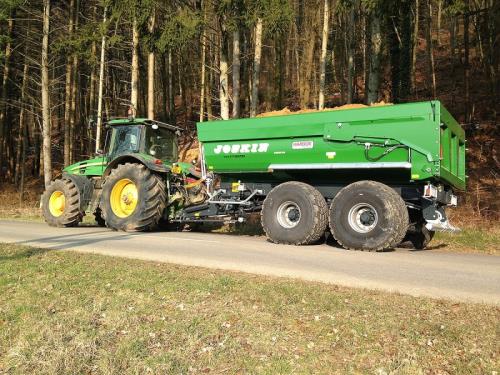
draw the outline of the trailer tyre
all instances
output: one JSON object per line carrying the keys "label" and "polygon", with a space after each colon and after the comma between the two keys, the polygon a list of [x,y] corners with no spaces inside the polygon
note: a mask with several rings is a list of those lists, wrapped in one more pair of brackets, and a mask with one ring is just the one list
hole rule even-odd
{"label": "trailer tyre", "polygon": [[269,240],[275,243],[299,245],[305,245],[313,243],[319,240],[324,234],[328,224],[328,208],[325,200],[319,191],[307,184],[293,181],[281,184],[276,187],[269,193],[264,201],[261,213],[261,224]]}
{"label": "trailer tyre", "polygon": [[345,187],[337,194],[331,204],[329,218],[331,231],[337,242],[345,248],[353,250],[379,251],[396,247],[403,239],[407,231],[409,222],[408,211],[402,198],[390,187],[381,183],[373,181],[359,181]]}
{"label": "trailer tyre", "polygon": [[106,179],[103,185],[102,198],[100,207],[102,211],[102,217],[108,227],[115,230],[132,231],[147,231],[156,228],[162,216],[165,207],[166,197],[165,184],[161,177],[153,173],[142,164],[132,163],[125,163],[117,166]]}
{"label": "trailer tyre", "polygon": [[80,204],[80,194],[77,186],[70,179],[58,179],[53,181],[44,192],[41,199],[42,205],[42,213],[46,222],[51,226],[60,227],[70,227],[78,225],[82,220],[85,213],[81,211]]}

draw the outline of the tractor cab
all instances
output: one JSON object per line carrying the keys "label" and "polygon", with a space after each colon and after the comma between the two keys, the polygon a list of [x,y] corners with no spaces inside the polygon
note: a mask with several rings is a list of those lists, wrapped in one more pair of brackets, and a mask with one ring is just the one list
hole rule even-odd
{"label": "tractor cab", "polygon": [[108,132],[106,139],[105,152],[108,160],[112,160],[122,155],[131,154],[139,154],[144,157],[149,158],[153,158],[170,163],[176,162],[178,158],[178,137],[180,130],[178,127],[157,121],[145,119],[119,119],[112,120],[107,124]]}

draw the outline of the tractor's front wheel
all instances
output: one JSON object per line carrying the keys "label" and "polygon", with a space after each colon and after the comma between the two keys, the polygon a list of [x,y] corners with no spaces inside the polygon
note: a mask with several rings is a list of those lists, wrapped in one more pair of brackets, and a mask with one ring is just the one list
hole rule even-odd
{"label": "tractor's front wheel", "polygon": [[42,207],[42,213],[46,222],[51,226],[60,227],[70,227],[78,225],[82,220],[84,214],[81,210],[80,205],[80,195],[77,187],[71,180],[65,179],[57,179],[49,185],[43,194],[41,199]]}
{"label": "tractor's front wheel", "polygon": [[106,179],[103,186],[102,197],[100,208],[102,212],[102,216],[107,226],[115,230],[132,231],[145,231],[154,229],[158,224],[162,216],[165,206],[166,199],[165,184],[161,177],[153,173],[142,164],[129,163],[118,165]]}

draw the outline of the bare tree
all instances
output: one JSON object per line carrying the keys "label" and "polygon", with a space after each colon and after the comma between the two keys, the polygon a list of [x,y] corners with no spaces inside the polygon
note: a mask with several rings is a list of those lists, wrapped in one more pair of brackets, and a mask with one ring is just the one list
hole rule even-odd
{"label": "bare tree", "polygon": [[[12,46],[10,38],[8,38],[5,48],[4,63],[3,74],[1,90],[0,105],[0,172],[2,172],[3,162],[3,155],[5,139],[5,125],[7,113],[7,99],[8,92],[7,88],[10,71],[10,60],[12,52]],[[11,17],[8,21],[8,36],[10,37],[12,35],[14,27],[14,19]]]}
{"label": "bare tree", "polygon": [[51,130],[50,107],[50,89],[49,66],[49,43],[50,21],[50,12],[51,0],[43,0],[43,25],[41,59],[41,84],[42,106],[42,130],[43,144],[42,148],[43,160],[43,171],[45,187],[48,187],[52,179],[51,145]]}
{"label": "bare tree", "polygon": [[320,110],[324,109],[325,95],[324,93],[325,89],[326,65],[327,46],[328,42],[329,24],[330,13],[329,8],[329,0],[324,0],[324,15],[323,20],[322,39],[322,43],[320,61],[320,75],[319,94],[318,107]]}
{"label": "bare tree", "polygon": [[250,117],[255,117],[257,113],[258,103],[258,94],[260,74],[261,55],[262,47],[262,38],[263,20],[259,17],[257,20],[255,27],[254,36],[255,41],[254,58],[252,85],[251,98]]}
{"label": "bare tree", "polygon": [[232,73],[232,87],[233,105],[232,114],[233,118],[240,118],[240,65],[241,67],[240,58],[240,33],[237,27],[233,32],[233,50]]}
{"label": "bare tree", "polygon": [[[148,119],[154,119],[155,115],[155,87],[154,83],[155,79],[155,52],[151,49],[148,54],[148,115]],[[154,31],[155,23],[155,12],[154,9],[149,21],[149,33],[152,35]]]}
{"label": "bare tree", "polygon": [[[65,98],[64,121],[64,165],[70,165],[70,153],[71,143],[70,132],[71,110],[71,97],[72,91],[71,87],[72,83],[72,57],[69,53],[66,58],[65,92]],[[73,34],[74,28],[74,20],[75,0],[70,0],[69,9],[68,34],[70,38]]]}
{"label": "bare tree", "polygon": [[229,91],[228,81],[229,83],[228,66],[227,48],[228,46],[227,33],[223,20],[220,25],[221,29],[220,31],[219,46],[219,88],[220,110],[220,115],[223,120],[229,120]]}
{"label": "bare tree", "polygon": [[433,98],[437,98],[436,85],[436,79],[434,59],[433,45],[432,36],[431,0],[428,0],[425,6],[426,13],[425,17],[426,25],[425,31],[426,35],[426,47],[427,61],[428,69],[432,85],[432,94]]}
{"label": "bare tree", "polygon": [[367,104],[371,104],[378,101],[380,80],[380,61],[382,46],[382,40],[379,9],[372,10],[372,16],[370,24],[370,57],[368,83],[367,92],[368,90],[367,100]]}
{"label": "bare tree", "polygon": [[96,154],[100,149],[101,139],[103,111],[103,99],[104,81],[106,50],[106,34],[107,12],[107,7],[104,8],[103,23],[103,34],[101,40],[100,68],[98,90],[98,101],[97,118],[96,141]]}
{"label": "bare tree", "polygon": [[131,73],[131,97],[130,101],[135,110],[138,110],[138,94],[139,72],[139,33],[137,21],[137,17],[134,16],[132,31],[132,50]]}

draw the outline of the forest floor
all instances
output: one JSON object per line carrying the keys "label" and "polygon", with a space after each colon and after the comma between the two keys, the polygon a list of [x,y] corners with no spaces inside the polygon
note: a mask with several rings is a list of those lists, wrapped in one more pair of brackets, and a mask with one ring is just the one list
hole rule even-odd
{"label": "forest floor", "polygon": [[461,303],[285,279],[250,275],[63,251],[52,251],[15,245],[0,244],[0,373],[255,373],[431,373],[494,373],[499,368],[497,333],[500,310],[495,306]]}

